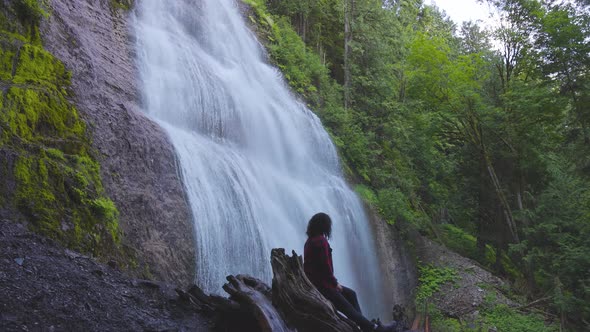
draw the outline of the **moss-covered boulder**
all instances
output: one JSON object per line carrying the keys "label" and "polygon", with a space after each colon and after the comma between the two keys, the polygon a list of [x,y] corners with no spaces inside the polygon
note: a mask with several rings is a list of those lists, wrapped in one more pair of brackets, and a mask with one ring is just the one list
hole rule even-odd
{"label": "moss-covered boulder", "polygon": [[12,2],[0,1],[0,89],[0,173],[2,177],[0,184],[0,216],[11,219],[27,222],[33,230],[55,239],[71,248],[105,257],[114,254],[119,250],[120,236],[117,207],[106,195],[100,178],[100,166],[93,154],[85,123],[79,118],[77,110],[70,101],[70,74],[61,62],[43,48],[40,42],[38,26],[40,19],[48,14],[36,0],[17,0]]}

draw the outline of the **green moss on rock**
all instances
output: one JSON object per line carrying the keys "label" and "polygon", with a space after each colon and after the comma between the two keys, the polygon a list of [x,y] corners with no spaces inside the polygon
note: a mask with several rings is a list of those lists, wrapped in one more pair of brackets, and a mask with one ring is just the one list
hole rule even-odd
{"label": "green moss on rock", "polygon": [[62,94],[45,86],[36,86],[24,88],[14,86],[9,88],[4,99],[3,111],[0,117],[0,121],[4,121],[8,123],[12,132],[5,133],[3,141],[8,138],[6,135],[11,136],[15,135],[22,139],[32,142],[41,142],[47,139],[78,139],[83,138],[85,127],[83,123],[79,120],[76,110],[70,105]]}
{"label": "green moss on rock", "polygon": [[63,88],[68,86],[70,82],[71,74],[66,70],[64,65],[50,53],[45,50],[40,46],[29,44],[24,44],[20,49],[16,71],[13,79],[14,83],[28,84],[35,83],[41,84],[49,88],[56,89],[60,87]]}
{"label": "green moss on rock", "polygon": [[19,19],[22,23],[35,26],[38,25],[41,19],[48,16],[48,14],[42,7],[40,1],[36,0],[14,0],[13,7],[17,14]]}
{"label": "green moss on rock", "polygon": [[130,10],[133,6],[134,2],[133,0],[112,0],[110,1],[112,9],[121,9],[126,11]]}
{"label": "green moss on rock", "polygon": [[0,193],[4,193],[1,209],[16,208],[33,230],[55,239],[71,248],[103,257],[116,255],[122,250],[120,246],[119,213],[114,203],[106,196],[101,180],[99,163],[93,156],[85,125],[79,118],[77,110],[67,99],[71,76],[62,63],[38,43],[38,33],[29,33],[38,30],[38,22],[45,14],[36,0],[19,0],[14,2],[12,8],[0,8],[0,19],[15,15],[20,21],[20,26],[2,25],[0,36],[0,150],[13,157],[13,161],[5,163],[5,175],[15,185],[9,186],[5,180],[0,186]]}
{"label": "green moss on rock", "polygon": [[[13,66],[15,54],[15,52],[9,49],[5,51],[5,47],[1,47],[4,51],[0,54],[0,80],[10,80],[12,77],[11,73]],[[0,46],[2,42],[3,41],[0,41]]]}
{"label": "green moss on rock", "polygon": [[100,256],[106,249],[111,250],[120,243],[120,234],[118,222],[118,211],[112,201],[105,196],[100,181],[98,163],[87,156],[66,155],[59,149],[47,149],[35,154],[24,154],[18,158],[14,171],[17,183],[16,204],[20,211],[26,216],[34,230],[58,240],[72,248],[95,254]]}

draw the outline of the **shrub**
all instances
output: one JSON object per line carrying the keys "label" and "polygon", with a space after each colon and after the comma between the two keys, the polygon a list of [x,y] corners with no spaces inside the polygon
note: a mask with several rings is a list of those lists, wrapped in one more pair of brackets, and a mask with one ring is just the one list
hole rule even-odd
{"label": "shrub", "polygon": [[440,287],[447,282],[453,282],[458,279],[457,273],[454,269],[446,267],[447,268],[440,268],[429,264],[425,265],[419,266],[419,285],[416,297],[416,301],[418,304],[422,303],[431,297],[440,290]]}

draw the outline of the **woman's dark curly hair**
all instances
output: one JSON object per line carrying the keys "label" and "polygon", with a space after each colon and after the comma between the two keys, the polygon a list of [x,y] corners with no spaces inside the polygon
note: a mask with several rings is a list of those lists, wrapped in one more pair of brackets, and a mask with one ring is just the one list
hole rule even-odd
{"label": "woman's dark curly hair", "polygon": [[330,217],[325,213],[320,213],[316,214],[309,220],[306,233],[310,237],[319,235],[323,235],[327,237],[325,238],[330,238],[331,234],[332,226],[332,222]]}

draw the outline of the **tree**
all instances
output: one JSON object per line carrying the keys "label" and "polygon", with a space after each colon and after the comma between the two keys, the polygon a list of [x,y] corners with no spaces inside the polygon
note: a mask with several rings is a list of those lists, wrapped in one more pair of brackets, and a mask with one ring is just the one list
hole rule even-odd
{"label": "tree", "polygon": [[[577,143],[577,149],[587,155],[590,151],[588,147],[590,143],[590,27],[590,14],[578,6],[569,3],[550,5],[545,15],[539,18],[537,27],[539,31],[536,46],[540,49],[543,72],[546,77],[560,85],[560,94],[569,99],[570,115],[568,123],[568,135],[570,140]],[[590,175],[590,159],[576,156],[579,167],[586,175]]]}

